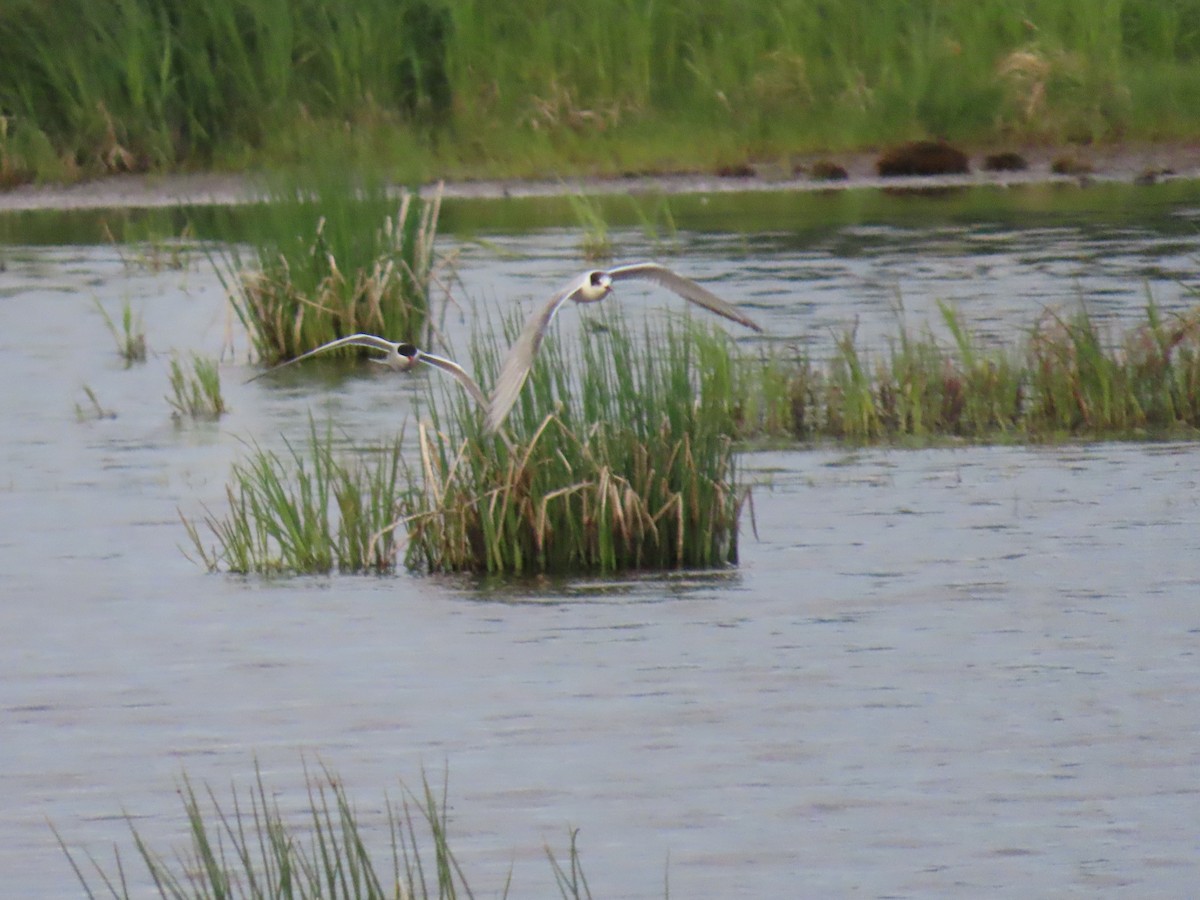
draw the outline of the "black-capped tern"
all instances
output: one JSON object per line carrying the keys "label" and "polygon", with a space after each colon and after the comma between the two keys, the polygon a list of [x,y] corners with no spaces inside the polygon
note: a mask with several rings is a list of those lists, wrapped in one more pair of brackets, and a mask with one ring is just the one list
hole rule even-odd
{"label": "black-capped tern", "polygon": [[491,431],[497,431],[513,407],[532,367],[535,355],[556,313],[569,300],[578,303],[600,302],[612,292],[614,282],[629,279],[642,279],[652,281],[693,303],[712,312],[759,332],[763,329],[734,307],[695,282],[655,263],[637,263],[612,268],[585,272],[565,288],[554,295],[546,305],[528,318],[521,333],[507,354],[487,405],[486,427]]}
{"label": "black-capped tern", "polygon": [[488,400],[481,388],[463,368],[453,361],[421,350],[411,343],[393,342],[374,335],[360,333],[334,340],[256,375],[247,382],[256,380],[320,353],[348,346],[361,346],[380,351],[386,355],[380,358],[371,358],[372,362],[385,365],[395,371],[409,371],[419,364],[426,364],[448,373],[456,378],[471,397],[483,408],[487,407]]}

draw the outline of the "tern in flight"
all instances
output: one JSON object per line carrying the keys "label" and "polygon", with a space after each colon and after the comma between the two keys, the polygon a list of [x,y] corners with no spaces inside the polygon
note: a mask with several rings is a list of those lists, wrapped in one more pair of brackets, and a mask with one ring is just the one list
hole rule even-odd
{"label": "tern in flight", "polygon": [[552,297],[544,307],[530,316],[504,361],[487,406],[487,429],[496,432],[508,415],[516,401],[532,367],[535,355],[556,313],[568,300],[583,304],[599,302],[612,292],[614,282],[629,279],[649,280],[710,311],[759,332],[762,328],[727,302],[722,300],[697,283],[660,265],[652,263],[636,263],[603,270],[589,270]]}
{"label": "tern in flight", "polygon": [[463,368],[453,361],[421,350],[411,343],[396,343],[374,335],[360,333],[334,340],[263,372],[248,380],[253,381],[322,352],[353,345],[366,347],[385,353],[384,357],[370,359],[375,363],[386,365],[394,371],[407,371],[422,363],[444,371],[455,377],[471,397],[483,408],[487,407],[487,397],[477,383]]}

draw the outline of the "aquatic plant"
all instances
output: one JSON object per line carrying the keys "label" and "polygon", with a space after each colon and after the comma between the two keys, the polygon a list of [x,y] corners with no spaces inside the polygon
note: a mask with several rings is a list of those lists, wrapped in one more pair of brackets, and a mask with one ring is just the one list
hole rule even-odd
{"label": "aquatic plant", "polygon": [[100,313],[116,345],[117,351],[125,363],[127,368],[136,362],[144,362],[147,357],[147,348],[144,324],[141,314],[134,312],[129,301],[125,300],[122,306],[120,326],[118,326],[99,300],[94,300],[94,306]]}
{"label": "aquatic plant", "polygon": [[187,417],[195,419],[205,418],[216,419],[227,411],[221,391],[218,365],[215,360],[192,354],[192,370],[189,374],[177,357],[171,360],[169,377],[172,391],[166,398],[173,410],[173,415],[178,418]]}
{"label": "aquatic plant", "polygon": [[582,233],[580,248],[586,261],[597,262],[610,259],[613,254],[613,245],[608,226],[601,203],[597,198],[581,193],[573,193],[566,196]]}
{"label": "aquatic plant", "polygon": [[[386,572],[394,569],[396,552],[395,525],[401,438],[385,448],[338,454],[330,426],[321,434],[311,422],[308,444],[303,450],[287,443],[287,457],[254,446],[249,459],[234,464],[231,483],[226,488],[229,510],[222,518],[207,510],[200,524],[180,514],[197,559],[211,571],[223,570],[234,573],[268,573]],[[201,532],[201,525],[216,543],[207,543]]]}
{"label": "aquatic plant", "polygon": [[[738,522],[743,496],[735,478],[729,337],[688,325],[633,339],[614,310],[600,317],[602,333],[583,332],[577,359],[549,338],[501,436],[485,434],[480,416],[460,396],[447,413],[435,402],[418,428],[419,466],[407,469],[409,488],[400,501],[408,538],[405,561],[410,569],[439,572],[467,571],[512,574],[589,572],[719,566],[736,562]],[[476,368],[495,367],[497,341],[485,338],[474,350]],[[508,338],[515,336],[516,323],[509,324]]]}
{"label": "aquatic plant", "polygon": [[1047,312],[1028,332],[1021,346],[982,348],[953,307],[941,305],[941,317],[954,342],[947,347],[929,332],[913,334],[902,325],[887,354],[873,354],[860,345],[852,328],[837,338],[834,355],[822,365],[805,356],[789,361],[777,351],[766,360],[740,361],[735,385],[741,438],[790,436],[805,439],[842,439],[856,442],[957,437],[978,441],[1044,440],[1060,436],[1117,437],[1200,429],[1200,309],[1164,317],[1150,298],[1145,321],[1118,339],[1106,333],[1083,305],[1070,315]]}
{"label": "aquatic plant", "polygon": [[[384,812],[387,839],[382,852],[371,849],[371,840],[380,828],[366,819],[350,800],[342,780],[323,766],[320,775],[307,777],[308,811],[296,818],[280,810],[277,791],[268,788],[256,764],[254,785],[246,796],[233,789],[231,807],[222,803],[210,786],[199,792],[186,774],[179,789],[191,845],[171,858],[163,855],[129,818],[129,826],[136,853],[162,900],[241,897],[271,900],[290,898],[414,898],[446,900],[474,896],[461,863],[450,845],[446,778],[439,794],[423,773],[419,792],[401,785],[405,797],[398,803],[386,798]],[[130,886],[130,874],[118,849],[112,871],[89,854],[86,863],[78,859],[56,827],[55,835],[87,897],[103,893],[120,900],[136,896]],[[576,840],[577,832],[572,830],[565,870],[547,846],[546,850],[563,898],[589,897]],[[512,876],[496,890],[507,898]]]}
{"label": "aquatic plant", "polygon": [[1105,334],[1083,305],[1071,316],[1047,315],[1030,336],[1028,420],[1034,428],[1072,433],[1129,433],[1149,429],[1164,430],[1175,426],[1200,427],[1200,393],[1200,308],[1165,320],[1152,301],[1148,302],[1146,323],[1132,330],[1117,342]]}
{"label": "aquatic plant", "polygon": [[91,387],[85,384],[82,389],[88,401],[87,407],[77,402],[75,406],[76,420],[82,422],[116,418],[116,413],[104,407]]}
{"label": "aquatic plant", "polygon": [[397,203],[382,182],[357,182],[342,174],[324,172],[311,181],[279,187],[258,218],[260,231],[252,238],[255,259],[249,264],[233,249],[219,267],[237,315],[242,322],[261,361],[269,365],[285,361],[335,339],[359,332],[382,334],[394,340],[421,342],[429,315],[431,288],[435,279],[434,247],[441,201],[440,190],[427,201],[405,191]]}
{"label": "aquatic plant", "polygon": [[128,221],[123,224],[119,240],[108,221],[102,222],[102,231],[106,240],[112,245],[127,269],[154,272],[185,270],[191,263],[195,247],[190,224],[181,229],[167,233],[159,231],[153,219]]}

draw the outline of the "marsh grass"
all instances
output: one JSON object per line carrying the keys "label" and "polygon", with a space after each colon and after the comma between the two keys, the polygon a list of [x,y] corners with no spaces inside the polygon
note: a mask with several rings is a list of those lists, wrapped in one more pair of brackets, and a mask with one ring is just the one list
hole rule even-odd
{"label": "marsh grass", "polygon": [[228,512],[222,517],[207,510],[200,523],[181,515],[195,558],[212,572],[318,574],[334,571],[383,573],[393,570],[397,552],[395,530],[402,438],[383,448],[339,451],[330,426],[322,433],[311,423],[307,446],[299,449],[288,442],[286,457],[254,446],[248,459],[234,464],[231,483],[227,487]]}
{"label": "marsh grass", "polygon": [[124,301],[121,312],[120,324],[116,323],[98,299],[93,304],[100,314],[115,343],[118,354],[124,361],[127,369],[135,363],[144,362],[147,357],[147,344],[142,314],[134,312],[129,301]]}
{"label": "marsh grass", "polygon": [[942,322],[952,337],[949,346],[929,333],[911,333],[903,324],[885,354],[862,349],[852,328],[836,338],[833,356],[820,366],[805,356],[790,361],[776,352],[767,359],[741,363],[737,389],[740,434],[743,438],[782,436],[867,442],[883,440],[961,438],[977,441],[1050,440],[1060,437],[1123,438],[1200,430],[1200,309],[1165,317],[1149,298],[1144,322],[1115,337],[1092,317],[1084,304],[1068,315],[1047,312],[1033,325],[1019,346],[982,348],[954,308],[941,305]]}
{"label": "marsh grass", "polygon": [[[463,868],[451,847],[446,780],[438,793],[424,775],[418,792],[404,788],[401,802],[385,799],[384,826],[369,824],[349,797],[342,782],[326,768],[307,780],[307,813],[286,815],[256,766],[255,784],[245,795],[233,790],[230,804],[223,803],[209,786],[199,791],[185,775],[179,791],[190,839],[188,848],[167,857],[129,820],[136,856],[163,900],[241,897],[271,900],[326,897],[413,900],[469,898],[474,896]],[[56,828],[54,834],[89,900],[103,895],[122,900],[143,894],[130,889],[131,869],[118,850],[111,870],[92,857],[78,859]],[[563,897],[580,898],[579,886],[587,887],[573,830],[565,870],[546,847]],[[512,876],[486,895],[508,897]],[[380,830],[387,830],[382,851],[371,847]]]}
{"label": "marsh grass", "polygon": [[324,145],[361,146],[409,180],[441,173],[515,175],[703,169],[746,158],[785,159],[793,150],[834,151],[936,135],[960,142],[1188,138],[1200,119],[1198,0],[1093,0],[1085,17],[1064,0],[983,0],[965,5],[928,0],[786,0],[748,5],[738,0],[713,0],[688,7],[617,0],[547,4],[524,0],[501,4],[474,0],[364,0],[354,3],[217,0],[191,6],[139,0],[121,2],[11,0],[0,14],[0,46],[6,47],[0,95],[9,137],[0,144],[0,163],[10,179],[201,166],[291,162]]}
{"label": "marsh grass", "polygon": [[679,251],[678,229],[669,196],[663,195],[641,199],[632,195],[627,195],[634,214],[639,223],[646,238],[651,242],[654,249],[654,255],[673,254]]}
{"label": "marsh grass", "polygon": [[284,362],[329,341],[361,331],[425,345],[424,332],[429,323],[430,293],[437,280],[434,248],[441,202],[440,190],[427,201],[405,191],[397,202],[382,181],[356,181],[342,174],[322,172],[302,187],[298,182],[278,187],[258,218],[259,231],[253,238],[253,260],[247,261],[234,250],[218,266],[238,317],[246,329],[260,361],[270,365]]}
{"label": "marsh grass", "polygon": [[[307,449],[288,448],[287,458],[255,448],[249,460],[235,465],[226,518],[207,514],[201,524],[184,519],[194,554],[211,570],[267,573],[384,572],[393,570],[402,547],[407,569],[430,573],[567,574],[717,567],[737,563],[739,519],[747,494],[737,482],[735,443],[762,439],[927,442],[949,439],[1000,441],[1152,437],[1200,431],[1200,309],[1166,316],[1149,300],[1145,321],[1115,340],[1082,307],[1068,316],[1047,313],[1032,326],[1020,347],[983,346],[951,306],[940,307],[949,342],[902,325],[883,353],[861,347],[854,328],[837,337],[833,356],[825,363],[768,350],[741,357],[728,334],[678,322],[634,336],[613,306],[591,316],[574,353],[550,335],[501,434],[485,433],[480,409],[455,385],[438,381],[415,427],[415,447],[404,456],[400,438],[384,450],[336,452],[331,433],[312,429]],[[497,371],[502,351],[521,326],[514,317],[500,329],[480,328],[470,351],[475,372]],[[202,527],[216,539],[210,547],[201,536]]]}
{"label": "marsh grass", "polygon": [[572,829],[569,834],[569,846],[567,864],[565,869],[550,847],[546,846],[546,852],[554,873],[557,886],[562,897],[571,900],[592,900],[592,894],[582,867],[577,845],[578,829]]}
{"label": "marsh grass", "polygon": [[165,235],[156,231],[153,225],[128,222],[122,230],[121,240],[117,238],[109,224],[105,221],[102,225],[104,237],[116,250],[123,264],[127,269],[153,272],[182,271],[190,265],[195,255],[195,244],[190,225],[184,226],[177,234]]}
{"label": "marsh grass", "polygon": [[165,398],[173,410],[172,415],[177,418],[206,419],[217,419],[227,411],[221,389],[218,362],[210,358],[192,355],[190,373],[178,357],[171,360],[169,377],[172,393]]}
{"label": "marsh grass", "polygon": [[597,262],[610,259],[613,254],[613,243],[600,199],[581,193],[567,195],[568,202],[582,232],[580,249],[585,259],[590,262]]}
{"label": "marsh grass", "polygon": [[77,402],[75,406],[76,420],[82,422],[116,418],[116,413],[103,406],[92,388],[83,384],[82,389],[88,402],[86,406]]}
{"label": "marsh grass", "polygon": [[[737,484],[733,444],[731,341],[689,324],[633,337],[616,312],[599,316],[600,331],[584,330],[576,356],[551,337],[544,343],[528,382],[507,422],[508,440],[483,433],[479,417],[459,397],[447,415],[436,402],[418,429],[419,464],[409,468],[401,507],[408,536],[406,566],[419,571],[514,574],[600,572],[722,566],[736,562],[738,521],[744,495]],[[477,369],[493,366],[499,350],[495,339],[484,338],[474,353]]]}

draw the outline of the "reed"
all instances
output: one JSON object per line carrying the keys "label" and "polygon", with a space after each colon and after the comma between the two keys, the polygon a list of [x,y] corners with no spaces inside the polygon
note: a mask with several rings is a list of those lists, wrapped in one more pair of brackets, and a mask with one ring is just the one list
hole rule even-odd
{"label": "reed", "polygon": [[975,441],[1047,440],[1062,436],[1097,438],[1159,435],[1200,430],[1200,308],[1166,317],[1149,298],[1144,322],[1115,337],[1093,319],[1084,305],[1070,315],[1047,313],[1033,325],[1020,346],[982,348],[953,307],[941,305],[941,318],[953,338],[949,347],[928,332],[912,334],[902,325],[886,354],[873,354],[860,346],[852,329],[838,338],[833,356],[822,365],[805,356],[790,360],[777,353],[765,359],[740,362],[735,391],[739,413],[739,434],[743,439],[781,437],[869,442],[881,440],[963,438]]}
{"label": "reed", "polygon": [[440,190],[426,202],[406,191],[396,204],[382,182],[358,183],[343,175],[323,173],[305,189],[294,185],[275,188],[275,195],[260,212],[252,260],[244,260],[237,250],[230,251],[220,267],[237,316],[242,322],[261,361],[270,365],[285,361],[335,339],[359,332],[382,334],[396,340],[425,343],[423,333],[429,321],[430,293],[436,278],[434,247],[441,201]]}
{"label": "reed", "polygon": [[118,353],[127,368],[138,362],[145,362],[147,355],[147,345],[143,319],[140,313],[135,313],[129,301],[125,301],[122,306],[119,326],[99,301],[95,300],[94,305],[102,317],[106,327],[112,336]]}
{"label": "reed", "polygon": [[620,0],[490,3],[483,0],[371,0],[341,5],[312,0],[213,0],[198,7],[142,0],[11,0],[0,13],[0,46],[5,47],[0,104],[11,138],[0,147],[0,170],[9,178],[44,178],[132,170],[290,163],[321,145],[366,153],[407,180],[450,174],[526,175],[704,169],[752,158],[781,161],[796,151],[830,152],[934,135],[960,142],[1083,142],[1191,137],[1200,121],[1198,1],[1092,0],[1087,17],[1065,0],[981,0],[968,4],[913,0],[777,0],[767,3],[713,0],[691,7]]}
{"label": "reed", "polygon": [[567,199],[583,235],[579,246],[585,260],[589,262],[599,262],[611,259],[613,255],[613,243],[603,211],[599,200],[584,193],[568,194]]}
{"label": "reed", "polygon": [[226,412],[226,406],[221,392],[219,371],[217,362],[210,358],[192,355],[191,373],[187,371],[178,358],[172,359],[169,378],[172,392],[166,398],[173,411],[172,415],[178,419],[186,418],[197,419],[217,419]]}
{"label": "reed", "polygon": [[[255,782],[246,795],[233,790],[230,804],[223,803],[210,786],[199,791],[185,775],[179,791],[189,834],[189,848],[167,857],[129,820],[134,849],[158,896],[166,900],[242,897],[270,900],[316,897],[443,900],[475,896],[451,843],[446,780],[438,793],[424,774],[419,791],[402,786],[402,801],[385,800],[382,825],[367,822],[351,800],[342,781],[323,766],[320,775],[307,777],[307,809],[298,816],[285,814],[256,765]],[[120,900],[144,894],[130,889],[130,872],[118,849],[112,870],[90,855],[78,859],[57,829],[53,831],[88,899],[104,894]],[[547,851],[563,898],[588,896],[578,851],[576,832],[572,831],[565,871],[547,846]],[[512,876],[493,892],[507,898]],[[372,849],[372,840],[386,828],[382,849]]]}
{"label": "reed", "polygon": [[331,427],[320,433],[313,424],[305,451],[288,444],[286,457],[254,447],[249,459],[234,464],[232,479],[226,490],[229,510],[222,518],[207,510],[199,523],[180,514],[196,559],[212,572],[318,574],[333,572],[388,572],[394,569],[397,550],[394,529],[401,455],[401,439],[379,450],[338,454]]}
{"label": "reed", "polygon": [[92,388],[85,384],[82,389],[88,402],[87,406],[76,402],[75,407],[76,420],[79,422],[94,421],[117,418],[115,412],[103,406]]}
{"label": "reed", "polygon": [[[736,562],[738,520],[743,497],[737,485],[733,443],[732,373],[729,339],[687,325],[633,338],[614,311],[601,317],[602,333],[583,332],[577,361],[550,337],[543,346],[526,388],[510,416],[505,437],[483,434],[479,416],[458,398],[458,415],[446,415],[435,402],[418,430],[420,462],[406,473],[411,488],[400,503],[408,536],[406,564],[410,569],[438,572],[465,571],[510,574],[598,572],[720,566]],[[477,369],[494,365],[498,347],[486,341],[474,351]]]}

